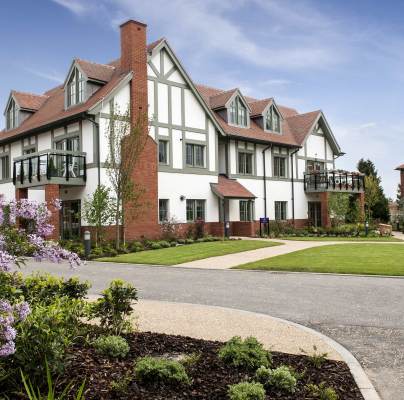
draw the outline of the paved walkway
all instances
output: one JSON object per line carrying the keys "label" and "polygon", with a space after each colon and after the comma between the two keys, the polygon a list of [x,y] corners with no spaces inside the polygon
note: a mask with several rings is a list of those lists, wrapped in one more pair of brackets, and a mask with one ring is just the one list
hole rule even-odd
{"label": "paved walkway", "polygon": [[[208,269],[229,269],[239,265],[257,261],[264,259],[286,254],[301,250],[329,245],[340,244],[367,243],[380,245],[387,244],[391,244],[404,245],[404,241],[400,242],[362,241],[363,242],[347,241],[305,241],[293,240],[271,239],[263,239],[241,238],[243,239],[268,241],[282,243],[282,245],[257,249],[248,251],[203,259],[175,265],[178,267]],[[402,238],[398,234],[397,238]],[[401,234],[403,238],[404,240],[404,234]]]}
{"label": "paved walkway", "polygon": [[[330,275],[307,273],[283,273],[231,270],[192,269],[171,267],[158,267],[123,264],[91,262],[71,272],[67,264],[36,263],[30,262],[21,270],[25,273],[41,270],[63,276],[77,276],[92,283],[91,294],[98,295],[112,279],[124,279],[137,286],[141,299],[220,306],[265,314],[296,322],[321,332],[345,346],[359,360],[384,400],[397,400],[403,398],[404,388],[404,279],[381,277]],[[165,319],[172,318],[169,313]]]}

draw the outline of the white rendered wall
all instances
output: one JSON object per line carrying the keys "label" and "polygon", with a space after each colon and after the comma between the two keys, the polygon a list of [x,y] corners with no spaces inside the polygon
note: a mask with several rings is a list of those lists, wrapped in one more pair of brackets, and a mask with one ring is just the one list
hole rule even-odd
{"label": "white rendered wall", "polygon": [[169,218],[173,217],[179,222],[186,222],[186,200],[181,201],[179,196],[184,196],[188,199],[202,199],[206,200],[206,222],[218,222],[219,218],[218,203],[218,199],[211,190],[210,183],[217,183],[218,176],[206,175],[158,172],[158,193],[159,199],[169,199]]}

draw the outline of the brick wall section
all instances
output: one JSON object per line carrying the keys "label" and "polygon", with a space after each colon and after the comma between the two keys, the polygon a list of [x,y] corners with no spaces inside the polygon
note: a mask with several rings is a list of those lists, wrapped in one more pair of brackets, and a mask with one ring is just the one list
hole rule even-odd
{"label": "brick wall section", "polygon": [[233,236],[239,236],[250,237],[255,236],[256,232],[255,229],[255,225],[254,221],[232,221],[234,222],[230,222],[230,234]]}
{"label": "brick wall section", "polygon": [[400,170],[400,176],[401,192],[401,198],[404,198],[404,170]]}
{"label": "brick wall section", "polygon": [[[136,209],[132,209],[130,205],[126,204],[126,214],[134,216],[126,222],[125,231],[125,236],[128,241],[143,236],[149,238],[157,238],[160,234],[160,228],[158,222],[158,176],[157,153],[157,143],[148,135],[147,126],[145,126],[144,134],[147,135],[146,143],[141,155],[134,168],[132,177],[134,181],[142,191],[142,205]],[[146,36],[146,25],[132,20],[121,25],[121,68],[125,71],[133,71],[133,79],[131,83],[130,93],[131,105],[131,122],[133,125],[142,118],[147,118],[148,105],[147,88],[147,59]]]}
{"label": "brick wall section", "polygon": [[60,199],[60,194],[59,185],[55,184],[46,184],[45,187],[45,199],[48,208],[51,213],[50,222],[54,227],[54,231],[47,239],[59,240],[61,232],[60,221],[60,211],[53,206],[52,202],[57,199]]}
{"label": "brick wall section", "polygon": [[325,227],[331,227],[331,221],[329,213],[329,192],[322,192],[321,194],[320,192],[321,210],[322,226]]}

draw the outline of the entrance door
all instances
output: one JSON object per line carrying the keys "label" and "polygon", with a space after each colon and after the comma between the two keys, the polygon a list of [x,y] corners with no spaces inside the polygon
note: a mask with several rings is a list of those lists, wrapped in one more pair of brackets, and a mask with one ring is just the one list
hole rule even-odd
{"label": "entrance door", "polygon": [[71,201],[62,201],[62,239],[76,239],[80,237],[81,220],[80,216],[81,208],[81,200],[73,200]]}
{"label": "entrance door", "polygon": [[321,202],[308,202],[308,217],[310,225],[316,227],[320,227],[321,225]]}

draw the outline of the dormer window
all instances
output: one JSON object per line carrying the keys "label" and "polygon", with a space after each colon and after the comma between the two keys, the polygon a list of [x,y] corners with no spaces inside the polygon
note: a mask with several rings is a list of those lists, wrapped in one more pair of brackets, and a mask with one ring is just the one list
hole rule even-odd
{"label": "dormer window", "polygon": [[9,130],[17,127],[17,113],[16,104],[13,98],[11,98],[6,113],[6,129]]}
{"label": "dormer window", "polygon": [[229,122],[234,125],[242,126],[243,127],[247,127],[247,116],[248,116],[246,107],[244,105],[241,101],[238,97],[232,101],[229,107]]}
{"label": "dormer window", "polygon": [[84,94],[84,90],[85,80],[82,74],[77,67],[72,72],[69,80],[67,86],[67,106],[69,107],[83,102]]}
{"label": "dormer window", "polygon": [[272,106],[267,112],[265,118],[265,128],[266,130],[275,132],[280,133],[280,117],[278,113],[275,108],[275,107]]}

